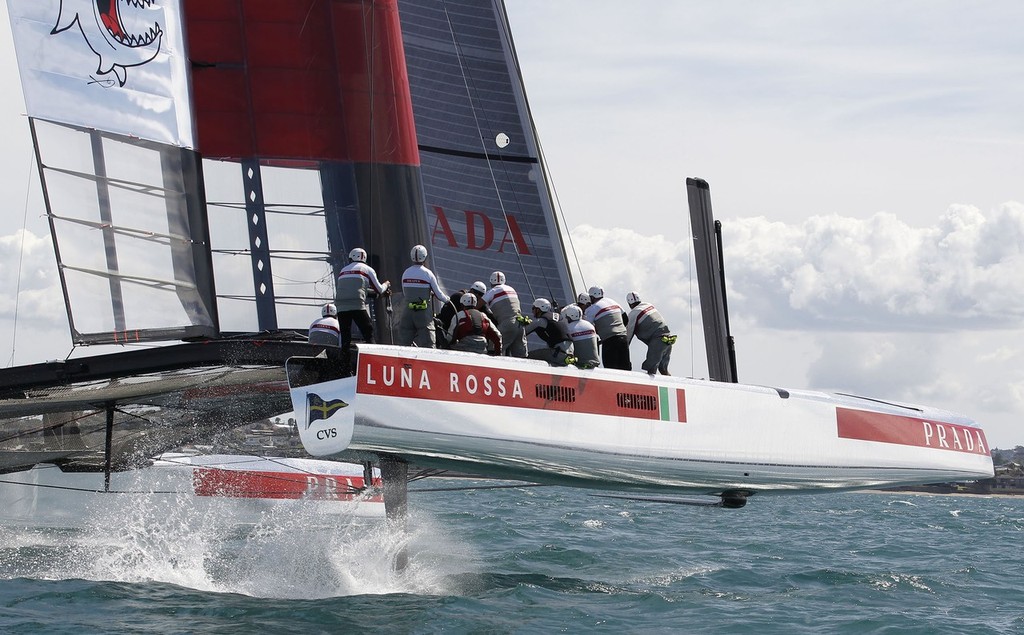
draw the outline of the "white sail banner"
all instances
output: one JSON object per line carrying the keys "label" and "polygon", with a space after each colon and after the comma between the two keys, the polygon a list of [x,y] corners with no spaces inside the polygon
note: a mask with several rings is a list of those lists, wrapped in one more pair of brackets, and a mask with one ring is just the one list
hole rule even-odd
{"label": "white sail banner", "polygon": [[190,107],[188,68],[181,16],[181,0],[27,0],[7,0],[28,113],[31,117],[103,130],[193,149],[195,145]]}

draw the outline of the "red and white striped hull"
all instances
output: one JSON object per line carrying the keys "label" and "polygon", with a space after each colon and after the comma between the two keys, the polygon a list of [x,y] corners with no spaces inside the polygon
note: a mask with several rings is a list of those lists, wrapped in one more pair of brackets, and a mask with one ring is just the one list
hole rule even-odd
{"label": "red and white striped hull", "polygon": [[[103,515],[115,500],[120,505],[133,498],[148,505],[164,501],[176,506],[184,500],[201,510],[214,511],[244,523],[257,523],[264,513],[301,504],[315,514],[339,514],[360,517],[384,517],[384,505],[379,493],[368,497],[357,493],[364,485],[362,465],[310,459],[264,457],[246,455],[205,455],[167,453],[158,457],[150,467],[111,474],[109,491],[104,491],[104,475],[100,473],[67,473],[50,464],[41,464],[29,470],[0,476],[0,503],[4,510],[0,523],[10,526],[78,528],[96,514]],[[379,473],[375,471],[375,485],[380,486]]]}
{"label": "red and white striped hull", "polygon": [[357,376],[303,385],[300,359],[289,360],[292,398],[302,443],[313,456],[336,456],[355,451],[394,454],[418,465],[457,469],[483,475],[596,488],[713,493],[734,490],[785,492],[879,487],[991,477],[993,469],[985,434],[971,419],[933,408],[895,404],[843,395],[667,377],[650,378],[644,373],[598,369],[554,368],[540,362],[427,349],[365,345],[359,347]]}

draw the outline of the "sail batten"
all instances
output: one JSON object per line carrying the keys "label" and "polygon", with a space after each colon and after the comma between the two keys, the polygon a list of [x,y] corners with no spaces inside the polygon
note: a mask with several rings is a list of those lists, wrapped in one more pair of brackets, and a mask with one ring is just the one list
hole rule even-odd
{"label": "sail batten", "polygon": [[152,278],[122,274],[116,271],[91,269],[80,267],[76,267],[66,264],[61,267],[66,271],[74,271],[99,277],[165,289],[177,289],[193,291],[197,289],[197,285],[193,282],[189,281],[171,280]]}

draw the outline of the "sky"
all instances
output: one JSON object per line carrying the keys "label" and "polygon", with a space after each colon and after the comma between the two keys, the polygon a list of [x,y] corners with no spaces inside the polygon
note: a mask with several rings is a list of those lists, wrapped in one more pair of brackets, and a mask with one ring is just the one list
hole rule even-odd
{"label": "sky", "polygon": [[[627,291],[636,291],[659,308],[681,338],[673,355],[672,374],[706,377],[691,260],[685,178],[707,179],[716,216],[722,223],[731,321],[742,383],[833,390],[941,407],[981,422],[993,448],[1024,444],[1024,177],[1024,3],[997,0],[969,3],[944,1],[731,2],[560,0],[505,0],[544,157],[587,285],[598,284],[622,303]],[[65,357],[71,349],[32,154],[5,5],[0,10],[0,76],[6,89],[0,101],[0,195],[7,204],[0,223],[0,351],[7,366]],[[643,349],[633,347],[635,366]]]}

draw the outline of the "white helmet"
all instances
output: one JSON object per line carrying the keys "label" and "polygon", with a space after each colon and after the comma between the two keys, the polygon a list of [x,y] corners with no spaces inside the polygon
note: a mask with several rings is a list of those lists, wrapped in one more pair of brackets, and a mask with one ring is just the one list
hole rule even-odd
{"label": "white helmet", "polygon": [[568,322],[575,322],[581,319],[582,315],[580,308],[577,305],[573,304],[562,309],[561,314]]}
{"label": "white helmet", "polygon": [[489,281],[492,286],[503,285],[506,281],[506,277],[504,273],[500,271],[494,271],[490,276]]}
{"label": "white helmet", "polygon": [[415,245],[412,249],[410,253],[410,257],[413,262],[417,264],[423,263],[427,258],[428,253],[426,248],[422,245]]}
{"label": "white helmet", "polygon": [[604,291],[602,287],[596,286],[592,286],[588,291],[590,297],[596,301],[602,299],[604,296]]}
{"label": "white helmet", "polygon": [[551,302],[545,298],[537,298],[533,304],[533,308],[538,309],[543,313],[547,313],[552,311],[553,309]]}
{"label": "white helmet", "polygon": [[591,303],[589,295],[586,293],[580,292],[577,297],[577,304],[589,304]]}
{"label": "white helmet", "polygon": [[471,292],[475,293],[482,296],[487,291],[486,287],[482,281],[475,281],[471,287]]}
{"label": "white helmet", "polygon": [[350,261],[354,262],[358,262],[365,263],[367,260],[367,253],[364,249],[360,248],[353,248],[349,253],[349,257]]}
{"label": "white helmet", "polygon": [[477,298],[474,294],[470,293],[464,293],[460,298],[460,304],[465,307],[470,308],[475,307],[477,303]]}
{"label": "white helmet", "polygon": [[635,292],[629,292],[626,296],[626,302],[631,308],[635,306],[641,302],[640,296]]}
{"label": "white helmet", "polygon": [[326,303],[322,308],[322,317],[337,317],[337,309],[335,304],[331,303]]}

